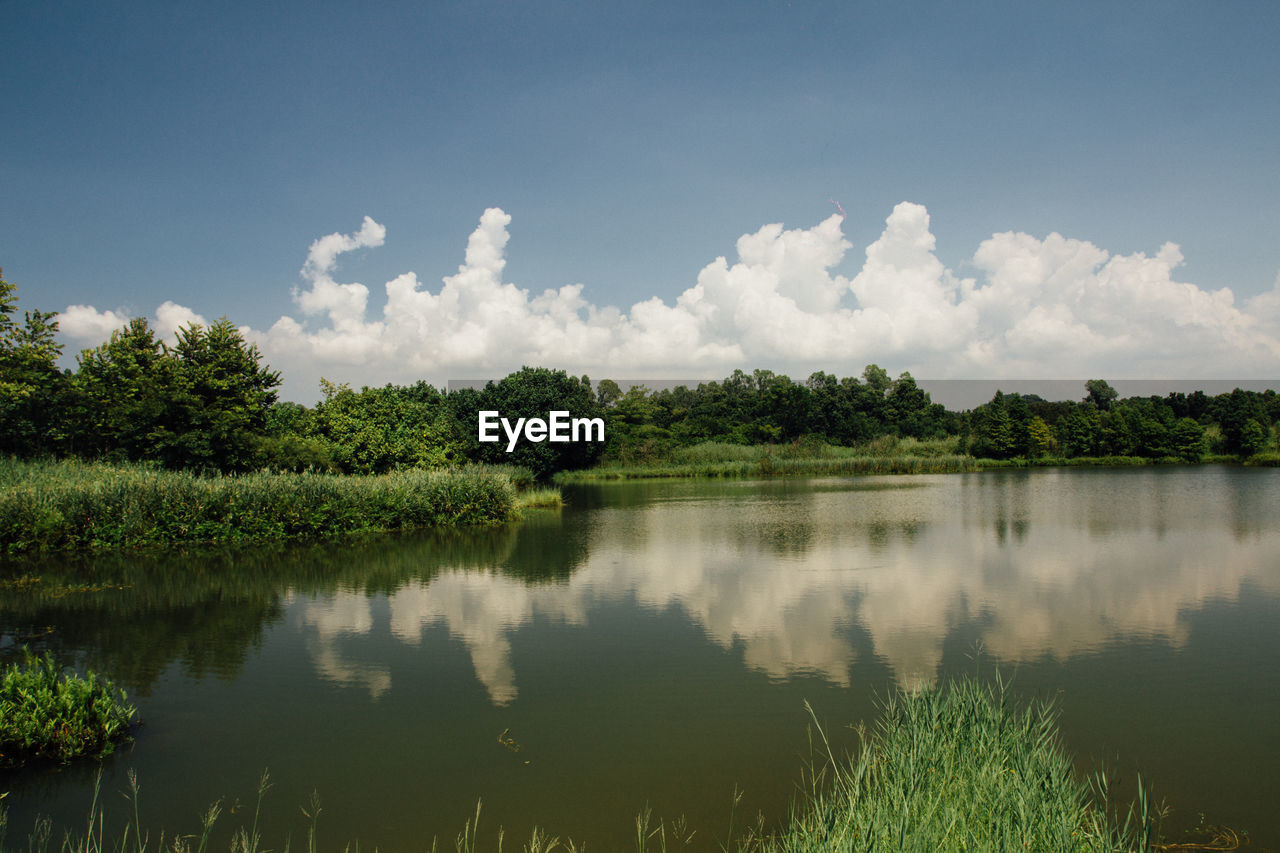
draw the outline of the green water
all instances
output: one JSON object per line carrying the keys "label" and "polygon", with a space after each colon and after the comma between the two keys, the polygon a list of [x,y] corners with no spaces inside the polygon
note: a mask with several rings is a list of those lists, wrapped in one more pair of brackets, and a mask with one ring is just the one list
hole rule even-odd
{"label": "green water", "polygon": [[[322,844],[417,850],[434,835],[447,845],[483,799],[482,835],[505,826],[508,848],[536,823],[600,850],[630,848],[635,814],[647,805],[664,817],[686,816],[699,849],[715,849],[728,831],[734,789],[743,791],[735,821],[783,821],[809,750],[803,702],[809,700],[840,750],[854,745],[849,723],[874,716],[874,697],[897,685],[1001,668],[1022,694],[1061,695],[1064,735],[1085,770],[1103,760],[1130,786],[1139,770],[1172,807],[1172,827],[1206,819],[1251,832],[1255,849],[1280,849],[1280,785],[1280,470],[1206,467],[1015,471],[794,481],[605,484],[568,490],[569,506],[499,530],[366,539],[345,544],[28,561],[0,566],[0,578],[39,576],[41,593],[0,587],[0,659],[9,660],[21,641],[105,673],[129,690],[145,721],[135,741],[101,767],[108,822],[124,820],[126,773],[135,769],[142,786],[142,823],[169,833],[196,831],[198,813],[218,797],[236,810],[222,824],[251,820],[256,779],[268,767],[274,784],[264,806],[263,831],[274,849],[307,831],[299,806],[318,790]],[[38,813],[61,826],[82,826],[98,767],[93,764],[3,774],[11,840],[24,837]]]}

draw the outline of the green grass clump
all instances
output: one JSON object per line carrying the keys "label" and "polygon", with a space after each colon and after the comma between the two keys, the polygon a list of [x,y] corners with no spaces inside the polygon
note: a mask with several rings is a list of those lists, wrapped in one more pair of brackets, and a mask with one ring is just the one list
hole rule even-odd
{"label": "green grass clump", "polygon": [[560,508],[564,506],[563,496],[558,488],[552,487],[533,487],[520,492],[517,497],[517,505],[520,510],[535,508]]}
{"label": "green grass clump", "polygon": [[109,754],[113,749],[115,741],[128,736],[129,727],[136,715],[136,710],[126,703],[126,695],[108,680],[91,673],[83,677],[64,673],[48,653],[39,658],[24,649],[25,663],[8,666],[0,677],[0,767],[15,767],[34,760],[47,759],[64,762],[77,757]]}
{"label": "green grass clump", "polygon": [[870,733],[865,733],[858,757],[845,764],[831,762],[832,785],[813,784],[811,798],[780,834],[759,839],[749,847],[763,851],[905,850],[954,851],[1124,851],[1148,849],[1150,829],[1142,796],[1121,825],[1109,812],[1104,784],[1078,780],[1058,736],[1056,708],[1048,701],[1014,707],[1003,687],[985,687],[973,681],[962,681],[943,688],[897,693],[883,703],[883,717]]}
{"label": "green grass clump", "polygon": [[498,523],[516,517],[516,494],[511,471],[496,471],[480,466],[441,470],[412,469],[374,476],[346,476],[311,473],[265,473],[209,477],[137,466],[73,461],[28,462],[0,459],[0,551],[16,552],[126,547],[156,544],[255,541],[330,537],[349,533],[397,530],[430,526]]}

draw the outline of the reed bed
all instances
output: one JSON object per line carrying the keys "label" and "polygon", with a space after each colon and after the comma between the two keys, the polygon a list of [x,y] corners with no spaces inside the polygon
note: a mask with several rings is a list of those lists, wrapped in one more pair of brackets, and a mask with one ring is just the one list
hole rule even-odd
{"label": "reed bed", "polygon": [[1041,850],[1081,853],[1151,850],[1153,826],[1142,790],[1122,820],[1110,806],[1105,779],[1079,780],[1059,739],[1056,709],[1051,701],[1014,706],[1003,685],[986,686],[967,679],[935,690],[899,691],[883,702],[881,719],[870,732],[862,728],[862,746],[855,760],[838,762],[827,751],[828,765],[813,776],[807,802],[800,806],[783,832],[750,840],[745,849],[767,853],[813,853],[840,850],[885,850],[976,851]]}
{"label": "reed bed", "polygon": [[[1138,467],[1154,465],[1177,465],[1196,464],[1179,457],[1102,456],[1094,457],[1063,457],[1044,456],[1040,457],[1016,457],[1009,459],[996,459],[982,458],[977,461],[983,469],[996,468],[1080,467]],[[1225,461],[1239,463],[1238,457],[1226,457]],[[1213,461],[1221,463],[1223,459],[1210,460],[1206,459],[1202,463]]]}
{"label": "reed bed", "polygon": [[564,506],[563,496],[558,488],[552,487],[533,487],[519,493],[516,501],[518,510],[532,509],[559,508]]}
{"label": "reed bed", "polygon": [[126,738],[137,711],[128,704],[126,695],[109,681],[92,673],[82,676],[65,673],[47,653],[37,657],[24,648],[24,663],[7,666],[0,675],[0,767],[14,767],[42,759],[65,762],[77,757],[109,754],[117,740]]}
{"label": "reed bed", "polygon": [[111,548],[174,543],[254,541],[329,537],[356,532],[383,531],[443,525],[492,524],[514,518],[518,512],[512,472],[476,466],[444,470],[409,470],[374,476],[344,476],[313,473],[265,473],[209,477],[137,466],[73,461],[32,462],[0,461],[0,551],[12,554],[32,551]]}

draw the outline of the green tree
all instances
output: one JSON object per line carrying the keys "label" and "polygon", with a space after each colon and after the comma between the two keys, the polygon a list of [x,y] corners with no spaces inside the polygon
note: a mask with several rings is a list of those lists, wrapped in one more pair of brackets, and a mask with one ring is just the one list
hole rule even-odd
{"label": "green tree", "polygon": [[1240,443],[1240,451],[1242,455],[1252,455],[1265,450],[1269,435],[1269,428],[1258,419],[1251,418],[1245,422],[1241,432]]}
{"label": "green tree", "polygon": [[1096,455],[1099,451],[1101,436],[1100,414],[1096,408],[1082,404],[1075,404],[1079,407],[1060,418],[1055,430],[1059,448],[1065,457],[1079,457]]}
{"label": "green tree", "polygon": [[174,374],[175,429],[161,437],[160,451],[169,466],[228,471],[242,471],[253,467],[258,447],[265,432],[267,413],[276,399],[276,388],[280,383],[280,374],[261,364],[261,357],[256,345],[247,344],[242,334],[224,317],[207,327],[191,324],[179,330],[171,355],[175,359]]}
{"label": "green tree", "polygon": [[1190,417],[1183,417],[1176,421],[1169,431],[1169,442],[1174,454],[1186,461],[1193,462],[1199,461],[1205,451],[1205,430],[1197,421]]}
{"label": "green tree", "polygon": [[175,363],[144,318],[135,318],[98,347],[85,349],[78,355],[78,368],[72,379],[72,410],[73,432],[70,448],[77,454],[90,457],[106,455],[136,460],[163,458],[158,448],[173,441],[175,430]]}
{"label": "green tree", "polygon": [[611,379],[604,379],[598,383],[596,391],[598,404],[602,407],[608,407],[612,405],[622,396],[622,392],[617,382]]}
{"label": "green tree", "polygon": [[990,402],[973,411],[970,452],[975,456],[999,459],[1010,458],[1017,454],[1017,445],[1014,421],[1010,414],[1008,398],[999,389]]}
{"label": "green tree", "polygon": [[1108,411],[1118,397],[1118,392],[1103,379],[1092,379],[1087,381],[1085,385],[1087,393],[1085,402],[1093,405],[1100,411]]}
{"label": "green tree", "polygon": [[1048,455],[1056,449],[1056,443],[1052,430],[1044,419],[1035,414],[1031,420],[1028,428],[1030,443],[1029,454],[1036,457]]}
{"label": "green tree", "polygon": [[57,323],[53,312],[27,311],[21,326],[11,316],[16,309],[16,286],[4,280],[0,270],[0,452],[26,455],[51,452],[65,438],[60,423],[67,400],[67,376],[55,365],[62,348],[56,341]]}
{"label": "green tree", "polygon": [[533,442],[521,438],[509,454],[505,438],[491,444],[478,442],[478,410],[496,411],[514,425],[518,418],[548,418],[550,411],[568,411],[571,418],[603,418],[603,412],[590,388],[564,372],[541,368],[524,367],[497,382],[488,384],[479,395],[479,409],[471,415],[470,436],[476,455],[484,461],[526,466],[540,478],[560,470],[585,467],[597,462],[604,450],[604,442],[588,441],[556,443],[548,441]]}

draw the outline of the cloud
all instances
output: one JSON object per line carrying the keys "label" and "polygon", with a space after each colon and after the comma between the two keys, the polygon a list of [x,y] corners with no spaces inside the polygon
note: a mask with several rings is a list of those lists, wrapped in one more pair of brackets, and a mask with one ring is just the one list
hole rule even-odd
{"label": "cloud", "polygon": [[[938,258],[927,208],[903,201],[892,210],[878,239],[866,247],[860,269],[850,278],[838,271],[852,247],[842,233],[843,216],[834,215],[805,230],[770,223],[736,241],[736,262],[718,256],[671,303],[655,296],[627,308],[592,304],[579,283],[535,293],[503,280],[511,217],[499,208],[485,210],[467,243],[463,263],[434,290],[409,271],[387,282],[380,313],[363,283],[335,281],[334,271],[341,254],[383,245],[387,229],[367,216],[353,234],[332,233],[312,243],[292,295],[299,316],[282,316],[265,331],[246,330],[272,366],[283,371],[292,393],[305,397],[320,376],[366,384],[470,376],[499,376],[528,363],[599,375],[717,376],[736,368],[768,367],[802,377],[815,368],[850,375],[872,361],[930,378],[1057,377],[1254,377],[1280,372],[1280,285],[1239,307],[1230,289],[1208,290],[1176,279],[1183,259],[1179,246],[1168,242],[1154,254],[1113,254],[1091,243],[1052,233],[1042,239],[1019,231],[996,234],[981,243],[958,275]],[[72,305],[62,317],[64,333],[89,341],[123,322],[120,314]],[[167,329],[199,315],[170,301],[157,309],[157,324]]]}
{"label": "cloud", "polygon": [[[58,315],[59,332],[64,339],[82,347],[97,346],[110,338],[111,334],[128,324],[133,317],[122,309],[100,311],[89,305],[71,305]],[[175,342],[178,329],[191,324],[208,325],[208,321],[201,315],[169,299],[157,307],[151,326],[161,338],[171,342]]]}
{"label": "cloud", "polygon": [[60,313],[57,318],[60,334],[63,338],[81,346],[96,346],[109,338],[112,332],[119,329],[127,323],[130,318],[127,314],[110,310],[100,311],[91,306],[75,304],[69,306]]}
{"label": "cloud", "polygon": [[204,326],[208,326],[208,321],[201,315],[188,308],[167,300],[157,308],[154,327],[163,338],[170,340],[176,340],[176,333],[182,327],[194,324]]}

